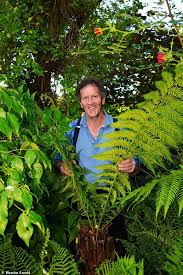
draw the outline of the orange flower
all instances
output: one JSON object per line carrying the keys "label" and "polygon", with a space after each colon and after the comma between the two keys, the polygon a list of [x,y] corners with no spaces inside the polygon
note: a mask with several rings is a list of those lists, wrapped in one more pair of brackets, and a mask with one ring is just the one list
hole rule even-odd
{"label": "orange flower", "polygon": [[94,34],[98,35],[102,35],[103,33],[102,28],[96,27],[98,28],[94,28]]}
{"label": "orange flower", "polygon": [[166,60],[164,53],[160,52],[158,52],[157,59],[159,64],[162,63],[164,63]]}

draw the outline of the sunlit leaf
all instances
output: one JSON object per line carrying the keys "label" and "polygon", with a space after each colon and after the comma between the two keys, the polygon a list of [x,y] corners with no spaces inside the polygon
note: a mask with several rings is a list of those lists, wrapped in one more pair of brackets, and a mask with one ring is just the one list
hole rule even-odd
{"label": "sunlit leaf", "polygon": [[0,117],[0,130],[3,134],[7,136],[10,141],[11,141],[12,137],[12,130],[8,123],[6,119]]}
{"label": "sunlit leaf", "polygon": [[43,174],[43,170],[42,166],[39,162],[35,162],[33,165],[33,169],[32,171],[33,177],[37,180],[35,181],[39,182]]}
{"label": "sunlit leaf", "polygon": [[16,224],[16,229],[19,236],[26,244],[28,246],[29,246],[29,242],[31,237],[33,233],[33,226],[32,226],[30,217],[24,212],[21,214],[20,215]]}
{"label": "sunlit leaf", "polygon": [[8,221],[8,200],[7,195],[5,191],[4,190],[1,194],[0,199],[0,234],[4,236],[4,232],[6,228]]}
{"label": "sunlit leaf", "polygon": [[23,172],[24,168],[23,162],[21,158],[17,156],[11,161],[11,167],[16,169],[17,170],[21,173]]}
{"label": "sunlit leaf", "polygon": [[45,230],[43,222],[41,216],[32,210],[29,212],[29,215],[32,223],[38,226],[38,227],[42,232],[44,235]]}
{"label": "sunlit leaf", "polygon": [[31,194],[26,190],[24,190],[22,194],[22,200],[23,198],[22,202],[25,208],[25,210],[30,210],[32,208],[32,204],[33,200]]}
{"label": "sunlit leaf", "polygon": [[34,163],[37,157],[37,156],[34,150],[30,149],[29,148],[26,152],[24,157],[25,161],[25,162],[30,169],[31,169],[32,164]]}
{"label": "sunlit leaf", "polygon": [[14,133],[18,136],[19,136],[19,130],[20,126],[18,118],[13,114],[8,112],[7,115],[7,117],[8,121],[12,128]]}

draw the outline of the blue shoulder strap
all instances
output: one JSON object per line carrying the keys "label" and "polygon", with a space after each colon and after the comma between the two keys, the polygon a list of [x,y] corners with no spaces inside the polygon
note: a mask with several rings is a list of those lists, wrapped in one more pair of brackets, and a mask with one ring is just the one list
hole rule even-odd
{"label": "blue shoulder strap", "polygon": [[76,126],[74,130],[74,136],[73,134],[72,144],[74,147],[75,149],[76,147],[76,145],[79,133],[80,129],[80,125],[81,119],[80,117],[77,122]]}

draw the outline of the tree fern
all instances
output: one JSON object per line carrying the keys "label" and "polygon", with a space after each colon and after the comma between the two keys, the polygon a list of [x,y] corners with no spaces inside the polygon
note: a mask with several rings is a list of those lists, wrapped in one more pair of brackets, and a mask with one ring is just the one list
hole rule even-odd
{"label": "tree fern", "polygon": [[[115,167],[121,160],[138,155],[145,165],[153,172],[157,166],[165,168],[165,160],[172,161],[170,148],[177,148],[182,143],[183,125],[182,115],[183,111],[182,92],[182,85],[183,71],[177,67],[174,78],[171,73],[165,72],[162,73],[163,80],[156,83],[157,90],[145,95],[145,101],[137,105],[137,109],[133,110],[129,110],[119,116],[118,121],[111,124],[115,128],[121,128],[121,130],[104,135],[109,140],[97,146],[107,148],[104,152],[93,157],[100,160],[110,159]],[[165,217],[168,209],[179,189],[179,178],[177,181],[172,173],[169,179],[174,178],[174,185],[165,183],[168,178],[162,178],[159,182],[157,179],[143,187],[132,192],[124,193],[124,197],[120,196],[116,196],[116,200],[110,204],[109,200],[111,197],[109,193],[103,207],[107,211],[102,211],[98,214],[101,215],[101,220],[110,220],[120,208],[122,208],[127,200],[135,197],[135,201],[141,201],[146,198],[157,184],[162,186],[157,194],[157,200],[156,204],[158,213],[162,206],[164,206],[164,215]],[[107,191],[112,193],[116,185],[122,186],[124,178],[117,176],[121,173],[112,171],[113,175],[109,177],[110,170],[105,167],[99,175],[101,178],[96,182],[100,185],[104,178],[105,185],[111,187]],[[182,197],[179,191],[179,214],[182,210]],[[108,176],[108,181],[105,180]]]}
{"label": "tree fern", "polygon": [[158,89],[155,91],[145,95],[145,101],[137,105],[136,110],[129,110],[119,116],[118,121],[111,124],[115,128],[120,128],[123,130],[104,135],[110,140],[106,143],[100,144],[101,147],[107,147],[111,149],[94,157],[102,160],[107,159],[111,159],[112,162],[118,163],[121,159],[138,155],[143,162],[152,172],[156,166],[164,166],[164,159],[171,160],[171,155],[169,151],[169,147],[176,148],[182,142],[182,115],[183,111],[182,92],[181,80],[183,76],[183,72],[178,69],[177,70],[174,78],[169,72],[163,72],[162,75],[163,80],[156,83]]}
{"label": "tree fern", "polygon": [[98,275],[120,275],[124,274],[135,275],[143,275],[144,273],[143,261],[139,262],[141,263],[136,263],[134,258],[133,256],[129,257],[124,256],[126,257],[122,258],[117,257],[117,259],[115,262],[109,261],[104,262],[100,267],[96,269]]}

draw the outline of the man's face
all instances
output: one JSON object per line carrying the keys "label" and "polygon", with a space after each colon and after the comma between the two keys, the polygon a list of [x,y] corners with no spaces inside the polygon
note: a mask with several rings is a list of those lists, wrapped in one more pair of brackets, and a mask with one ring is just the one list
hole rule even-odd
{"label": "man's face", "polygon": [[86,116],[91,118],[98,117],[98,116],[102,110],[102,104],[103,106],[105,102],[105,98],[102,98],[99,91],[98,87],[97,87],[93,84],[88,84],[88,85],[81,89],[80,92],[80,99],[81,97],[80,104],[83,109],[84,109]]}

